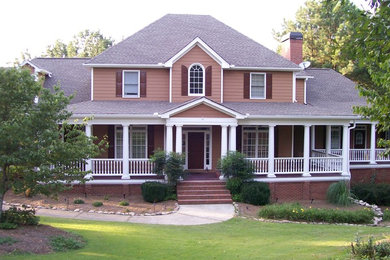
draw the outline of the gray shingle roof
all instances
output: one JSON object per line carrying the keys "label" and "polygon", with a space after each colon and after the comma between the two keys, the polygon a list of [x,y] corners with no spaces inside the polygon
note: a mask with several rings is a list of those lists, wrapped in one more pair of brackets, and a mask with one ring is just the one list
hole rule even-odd
{"label": "gray shingle roof", "polygon": [[182,15],[168,14],[114,46],[85,63],[98,64],[156,64],[166,62],[197,37],[201,39],[228,63],[237,67],[266,67],[289,68],[300,68],[295,64],[228,26],[212,17],[207,15]]}
{"label": "gray shingle roof", "polygon": [[89,60],[89,58],[36,58],[30,61],[30,62],[38,67],[49,71],[52,73],[52,77],[47,76],[44,83],[44,87],[50,89],[59,82],[61,88],[65,93],[67,95],[76,94],[74,98],[71,101],[71,103],[76,103],[88,100],[90,100],[90,81],[91,79],[90,70],[84,66],[82,64]]}

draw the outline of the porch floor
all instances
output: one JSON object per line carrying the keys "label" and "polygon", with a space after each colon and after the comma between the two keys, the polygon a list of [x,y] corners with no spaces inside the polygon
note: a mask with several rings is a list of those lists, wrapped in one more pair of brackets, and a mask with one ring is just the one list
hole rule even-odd
{"label": "porch floor", "polygon": [[198,173],[194,172],[190,172],[184,179],[185,181],[200,180],[218,180],[219,178],[218,174],[215,172],[200,172]]}

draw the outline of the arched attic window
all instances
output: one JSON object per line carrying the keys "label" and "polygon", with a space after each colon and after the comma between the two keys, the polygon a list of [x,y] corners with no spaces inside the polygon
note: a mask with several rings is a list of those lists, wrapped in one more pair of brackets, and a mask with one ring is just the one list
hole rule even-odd
{"label": "arched attic window", "polygon": [[188,84],[189,82],[188,95],[191,96],[204,96],[205,94],[205,78],[204,67],[200,64],[192,64],[189,69],[188,76],[189,77]]}

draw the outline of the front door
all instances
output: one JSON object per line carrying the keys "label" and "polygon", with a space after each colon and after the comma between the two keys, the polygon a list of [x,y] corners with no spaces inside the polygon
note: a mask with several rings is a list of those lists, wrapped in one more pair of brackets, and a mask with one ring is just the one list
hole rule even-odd
{"label": "front door", "polygon": [[188,169],[204,169],[204,132],[189,132],[188,135]]}
{"label": "front door", "polygon": [[354,133],[354,148],[357,149],[365,149],[365,141],[366,143],[365,136],[366,132],[363,130],[355,130]]}

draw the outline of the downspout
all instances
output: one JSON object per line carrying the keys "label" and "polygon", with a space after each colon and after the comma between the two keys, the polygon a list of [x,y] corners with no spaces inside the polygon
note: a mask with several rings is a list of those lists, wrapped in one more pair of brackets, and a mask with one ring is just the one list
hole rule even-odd
{"label": "downspout", "polygon": [[292,97],[292,101],[293,103],[297,102],[296,97],[296,72],[293,72],[293,84]]}
{"label": "downspout", "polygon": [[169,103],[172,103],[172,67],[170,67],[169,74]]}

